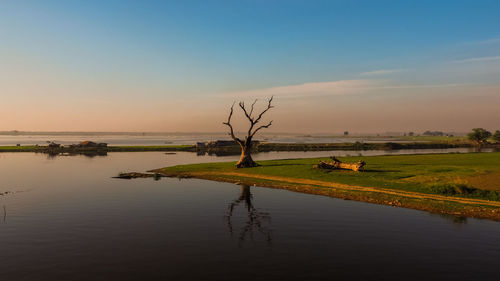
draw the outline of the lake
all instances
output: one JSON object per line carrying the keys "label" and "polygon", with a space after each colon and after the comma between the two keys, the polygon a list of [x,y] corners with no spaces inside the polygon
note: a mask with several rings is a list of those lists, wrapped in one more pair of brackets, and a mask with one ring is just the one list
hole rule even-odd
{"label": "lake", "polygon": [[[0,192],[11,191],[0,197],[0,280],[301,280],[500,280],[500,222],[443,216],[420,211],[258,187],[251,187],[193,179],[144,179],[124,180],[111,178],[120,172],[139,171],[179,164],[236,160],[238,156],[198,156],[194,153],[135,152],[131,153],[112,153],[98,157],[75,156],[48,157],[44,154],[24,153],[0,153]],[[257,154],[255,160],[338,155],[342,152],[274,152]],[[377,152],[362,152],[369,155]]]}
{"label": "lake", "polygon": [[[228,133],[70,133],[70,132],[26,134],[8,134],[0,132],[0,146],[10,146],[18,144],[23,145],[45,145],[50,142],[54,142],[65,145],[75,144],[85,140],[91,140],[95,142],[103,142],[113,146],[128,145],[192,145],[198,142],[221,140],[230,140]],[[362,142],[409,142],[407,141],[401,141],[396,137],[373,137],[369,138],[352,136],[345,137],[323,136],[319,135],[314,137],[306,135],[286,134],[262,133],[259,138],[260,141],[276,143],[325,143]]]}

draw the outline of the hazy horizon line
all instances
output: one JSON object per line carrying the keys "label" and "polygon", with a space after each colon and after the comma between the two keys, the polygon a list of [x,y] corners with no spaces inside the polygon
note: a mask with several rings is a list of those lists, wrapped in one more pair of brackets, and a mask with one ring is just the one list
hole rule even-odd
{"label": "hazy horizon line", "polygon": [[[150,131],[31,131],[10,130],[6,131],[0,131],[0,135],[147,135],[184,134],[208,134],[227,135],[227,132],[215,131],[208,131],[204,132],[194,131],[156,131],[158,132]],[[362,136],[379,135],[383,134],[387,135],[402,134],[407,134],[411,132],[418,134],[422,134],[426,131],[439,131],[448,134],[465,134],[468,132],[458,131],[434,130],[417,131],[408,130],[406,131],[398,131],[372,132],[352,132],[348,131],[348,136]],[[283,131],[279,132],[270,131],[272,132],[261,132],[260,135],[285,134],[289,134],[305,136],[312,135],[335,135],[344,136],[344,131],[338,132],[317,132],[311,133]],[[234,131],[238,134],[245,134],[247,131]]]}

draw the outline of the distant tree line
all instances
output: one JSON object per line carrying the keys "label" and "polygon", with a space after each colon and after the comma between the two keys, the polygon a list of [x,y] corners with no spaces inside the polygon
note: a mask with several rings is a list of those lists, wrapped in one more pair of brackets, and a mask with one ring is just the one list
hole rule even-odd
{"label": "distant tree line", "polygon": [[439,131],[430,131],[428,130],[424,132],[423,135],[428,136],[443,136],[448,134],[443,133],[445,132]]}
{"label": "distant tree line", "polygon": [[490,138],[495,141],[498,142],[500,141],[500,131],[496,130],[493,134],[489,131],[483,128],[473,128],[471,132],[467,135],[468,139],[475,142],[480,145],[483,144],[487,143]]}
{"label": "distant tree line", "polygon": [[[498,142],[500,142],[500,130],[497,130],[493,133],[483,128],[473,128],[471,132],[467,134],[467,138],[472,141],[480,145],[488,143],[488,140]],[[445,133],[441,131],[435,131],[427,130],[421,135],[428,136],[446,136],[453,137],[453,135],[451,134]],[[414,133],[415,132],[409,132],[408,135],[413,137]],[[406,136],[406,132],[404,135]]]}

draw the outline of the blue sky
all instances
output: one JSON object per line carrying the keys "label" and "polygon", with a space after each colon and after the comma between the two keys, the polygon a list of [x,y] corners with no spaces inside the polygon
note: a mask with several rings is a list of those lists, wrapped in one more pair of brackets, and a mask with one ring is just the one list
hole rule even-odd
{"label": "blue sky", "polygon": [[[495,126],[490,120],[499,117],[488,105],[499,98],[498,83],[500,76],[500,1],[38,1],[9,0],[0,2],[0,73],[3,77],[0,92],[11,105],[3,111],[20,121],[0,129],[53,130],[91,130],[84,119],[71,113],[108,120],[99,130],[164,131],[224,130],[218,123],[232,99],[247,99],[278,93],[277,102],[283,106],[276,114],[278,131],[343,131],[345,126],[359,131],[421,129],[438,126],[451,130],[465,130],[472,125]],[[362,125],[362,121],[336,127],[308,126],[327,103],[340,108],[342,113],[357,112],[355,104],[374,98],[373,104],[361,104],[367,118],[383,106],[393,113],[369,125]],[[454,108],[464,106],[479,92],[489,101],[476,106],[478,111],[464,117],[480,116],[467,123],[450,120],[441,124],[419,119],[416,110],[406,123],[389,125],[386,120],[400,117],[411,104],[434,104],[435,108],[427,107],[434,118],[449,117]],[[303,109],[305,121],[297,128],[293,113]],[[458,93],[457,102],[451,107],[444,102],[453,93]],[[192,116],[174,117],[188,111],[196,112]],[[159,113],[164,107],[171,113]],[[44,104],[45,111],[36,107]],[[198,128],[201,121],[208,123]],[[171,125],[166,120],[176,120]]]}

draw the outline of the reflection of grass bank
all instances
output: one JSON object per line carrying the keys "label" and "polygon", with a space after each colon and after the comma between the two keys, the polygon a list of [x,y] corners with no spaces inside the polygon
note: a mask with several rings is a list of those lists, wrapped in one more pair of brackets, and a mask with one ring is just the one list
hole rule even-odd
{"label": "reflection of grass bank", "polygon": [[[500,221],[500,153],[474,153],[470,154],[439,154],[384,156],[362,157],[367,162],[366,171],[358,172],[338,170],[326,171],[312,167],[322,159],[317,158],[262,161],[258,163],[263,166],[247,169],[234,169],[234,163],[212,163],[176,166],[155,170],[170,176],[199,178],[231,182],[239,182],[286,189],[302,192],[405,207],[443,213],[496,219]],[[482,175],[498,175],[497,181],[489,181],[489,191],[477,184]],[[360,157],[343,157],[344,162],[357,162]]]}

